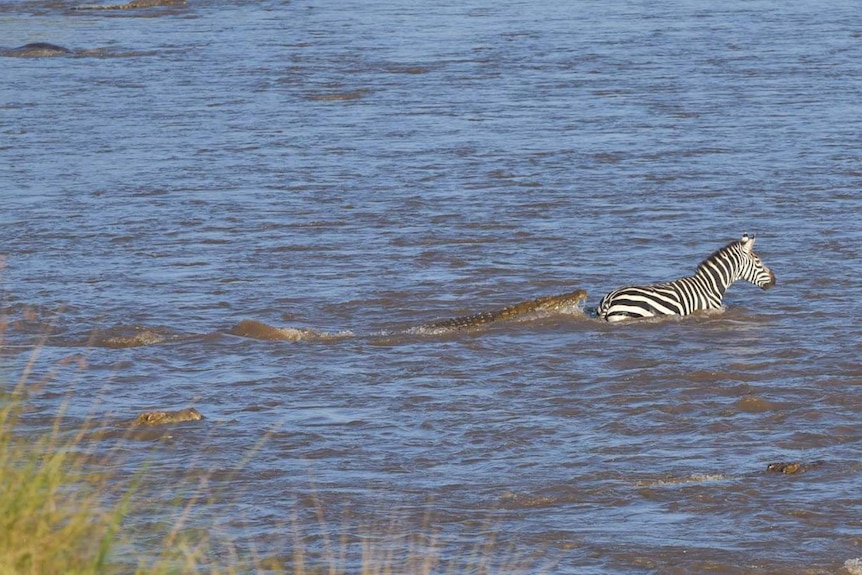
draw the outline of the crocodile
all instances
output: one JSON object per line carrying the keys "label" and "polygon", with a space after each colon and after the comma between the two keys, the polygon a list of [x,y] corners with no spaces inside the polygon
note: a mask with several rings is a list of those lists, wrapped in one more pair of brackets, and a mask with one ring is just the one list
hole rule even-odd
{"label": "crocodile", "polygon": [[123,438],[137,440],[153,440],[167,437],[164,431],[156,428],[173,424],[192,421],[199,421],[205,418],[196,408],[186,408],[175,411],[148,411],[141,413],[134,419],[108,422],[102,427],[87,434],[87,438],[100,440]]}
{"label": "crocodile", "polygon": [[286,327],[282,328],[272,326],[256,320],[244,319],[225,332],[231,335],[252,339],[276,341],[323,340],[331,340],[342,339],[355,335],[349,331],[334,333],[311,329]]}
{"label": "crocodile", "polygon": [[532,313],[572,313],[587,296],[586,291],[581,289],[561,294],[541,297],[525,301],[496,310],[432,321],[410,329],[409,333],[460,331],[483,327],[488,324],[512,319]]}
{"label": "crocodile", "polygon": [[130,427],[163,425],[191,421],[198,421],[204,418],[196,408],[187,408],[177,411],[150,411],[141,413],[135,420],[126,423]]}
{"label": "crocodile", "polygon": [[[528,300],[496,310],[449,318],[436,320],[400,330],[389,330],[368,334],[369,337],[389,337],[395,335],[433,335],[481,328],[493,323],[520,318],[529,314],[541,315],[578,313],[580,304],[586,297],[587,293],[584,289],[575,291]],[[357,336],[352,331],[328,332],[304,328],[285,327],[279,328],[256,320],[244,319],[231,328],[225,333],[246,338],[266,340],[307,341],[338,340]]]}

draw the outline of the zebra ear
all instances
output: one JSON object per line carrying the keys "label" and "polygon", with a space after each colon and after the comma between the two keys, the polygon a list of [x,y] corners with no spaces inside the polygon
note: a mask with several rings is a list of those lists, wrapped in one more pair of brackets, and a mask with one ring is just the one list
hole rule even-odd
{"label": "zebra ear", "polygon": [[744,250],[748,252],[752,252],[755,241],[755,236],[750,236],[746,233],[744,233],[740,241]]}

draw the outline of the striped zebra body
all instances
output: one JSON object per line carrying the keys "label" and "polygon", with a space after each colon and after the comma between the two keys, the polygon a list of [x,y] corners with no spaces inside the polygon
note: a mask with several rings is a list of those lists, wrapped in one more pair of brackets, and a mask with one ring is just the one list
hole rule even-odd
{"label": "striped zebra body", "polygon": [[645,318],[666,315],[688,315],[697,311],[720,309],[724,293],[732,283],[738,280],[745,280],[766,290],[775,284],[774,274],[763,264],[753,250],[754,238],[744,234],[742,239],[730,243],[707,257],[698,267],[694,275],[671,282],[656,285],[623,287],[608,294],[602,299],[597,309],[598,318],[611,322],[635,318]]}

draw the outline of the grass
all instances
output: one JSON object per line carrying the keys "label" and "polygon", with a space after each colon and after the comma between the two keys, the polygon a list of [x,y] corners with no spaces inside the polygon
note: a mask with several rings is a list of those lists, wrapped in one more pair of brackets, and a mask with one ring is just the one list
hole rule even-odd
{"label": "grass", "polygon": [[[22,417],[26,412],[27,387],[20,382],[13,391],[0,393],[0,574],[20,574],[24,575],[130,573],[140,574],[227,573],[246,572],[250,563],[234,556],[229,565],[214,563],[211,557],[213,545],[207,532],[189,527],[189,518],[207,503],[194,496],[185,504],[178,517],[169,525],[150,526],[146,532],[130,530],[127,525],[138,512],[153,513],[152,493],[141,492],[143,470],[137,475],[123,480],[107,470],[120,467],[119,455],[113,451],[97,456],[98,444],[88,440],[89,425],[71,433],[61,429],[62,413],[56,417],[50,430],[23,431]],[[188,489],[200,491],[197,479],[188,478]],[[164,508],[175,509],[167,500]]]}
{"label": "grass", "polygon": [[35,438],[14,433],[24,404],[12,394],[6,397],[0,413],[0,573],[42,574],[59,573],[104,573],[108,565],[108,554],[119,531],[121,522],[129,502],[126,496],[110,508],[104,506],[105,477],[84,470],[85,457],[76,449],[77,438],[63,441],[56,429]]}
{"label": "grass", "polygon": [[[50,384],[51,375],[34,385],[27,384],[40,350],[37,345],[16,386],[9,392],[0,378],[0,575],[17,574],[27,575],[129,573],[144,575],[263,573],[301,575],[366,575],[454,573],[467,572],[478,575],[542,572],[537,560],[514,557],[512,550],[500,549],[493,536],[463,557],[447,548],[434,527],[430,511],[418,526],[394,518],[382,526],[369,523],[334,525],[326,520],[326,511],[315,496],[305,502],[305,516],[316,518],[303,524],[297,519],[272,528],[285,543],[273,553],[260,554],[252,550],[239,552],[229,536],[204,527],[215,499],[209,483],[214,472],[188,476],[172,486],[173,491],[186,493],[186,501],[173,501],[146,482],[146,468],[131,477],[120,477],[108,470],[122,468],[121,455],[88,438],[89,426],[76,430],[63,429],[63,408],[48,429],[33,429],[27,420],[28,397]],[[238,474],[265,441],[265,436],[237,467]],[[4,328],[0,323],[0,351],[2,355]],[[153,516],[168,519],[154,524]]]}
{"label": "grass", "polygon": [[[266,573],[300,575],[369,575],[453,573],[468,572],[481,575],[537,572],[533,563],[517,560],[508,552],[501,554],[492,537],[464,557],[443,559],[447,552],[433,526],[430,512],[418,529],[394,518],[386,525],[332,526],[317,498],[312,503],[318,523],[311,527],[318,535],[306,535],[297,519],[283,528],[286,553],[267,556],[239,553],[227,537],[219,540],[207,530],[196,527],[195,513],[204,512],[210,501],[196,495],[189,498],[169,524],[130,529],[126,525],[147,502],[146,514],[153,514],[151,495],[138,499],[141,487],[140,477],[122,481],[98,468],[110,468],[103,459],[96,467],[92,453],[88,455],[82,432],[64,440],[58,424],[35,437],[15,432],[24,404],[17,393],[3,397],[0,412],[0,574],[74,574],[133,573],[142,575]],[[189,490],[206,494],[208,478],[187,478]],[[165,507],[177,511],[177,507],[166,502]]]}

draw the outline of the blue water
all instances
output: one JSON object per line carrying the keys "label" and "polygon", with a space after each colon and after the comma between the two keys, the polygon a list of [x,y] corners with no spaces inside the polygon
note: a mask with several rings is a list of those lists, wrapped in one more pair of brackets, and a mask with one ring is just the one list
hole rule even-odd
{"label": "blue water", "polygon": [[[197,484],[182,478],[209,474],[213,503],[199,507],[195,522],[217,526],[218,538],[289,569],[295,547],[326,563],[321,531],[347,538],[351,562],[362,538],[436,537],[445,573],[459,569],[491,535],[493,565],[515,557],[554,573],[752,572],[831,573],[859,554],[860,332],[862,101],[862,14],[854,2],[677,2],[413,3],[211,2],[125,11],[72,11],[57,3],[12,1],[0,5],[0,46],[49,41],[76,50],[70,57],[0,59],[0,309],[5,320],[0,383],[14,386],[37,348],[31,380],[47,382],[31,394],[32,426],[49,426],[66,400],[64,426],[132,419],[143,410],[197,407],[207,418],[127,440],[116,432],[95,445],[97,450],[120,449],[131,472],[147,459],[165,506]],[[729,290],[724,314],[638,325],[606,326],[581,316],[558,316],[451,335],[374,337],[370,335],[584,287],[590,307],[619,285],[663,281],[690,274],[702,258],[745,232],[757,234],[757,251],[778,279],[768,293],[743,283]],[[271,325],[356,334],[339,340],[273,341],[229,334],[243,318]],[[795,477],[765,473],[770,461],[825,462]],[[319,525],[316,502],[327,514],[327,530]]]}

